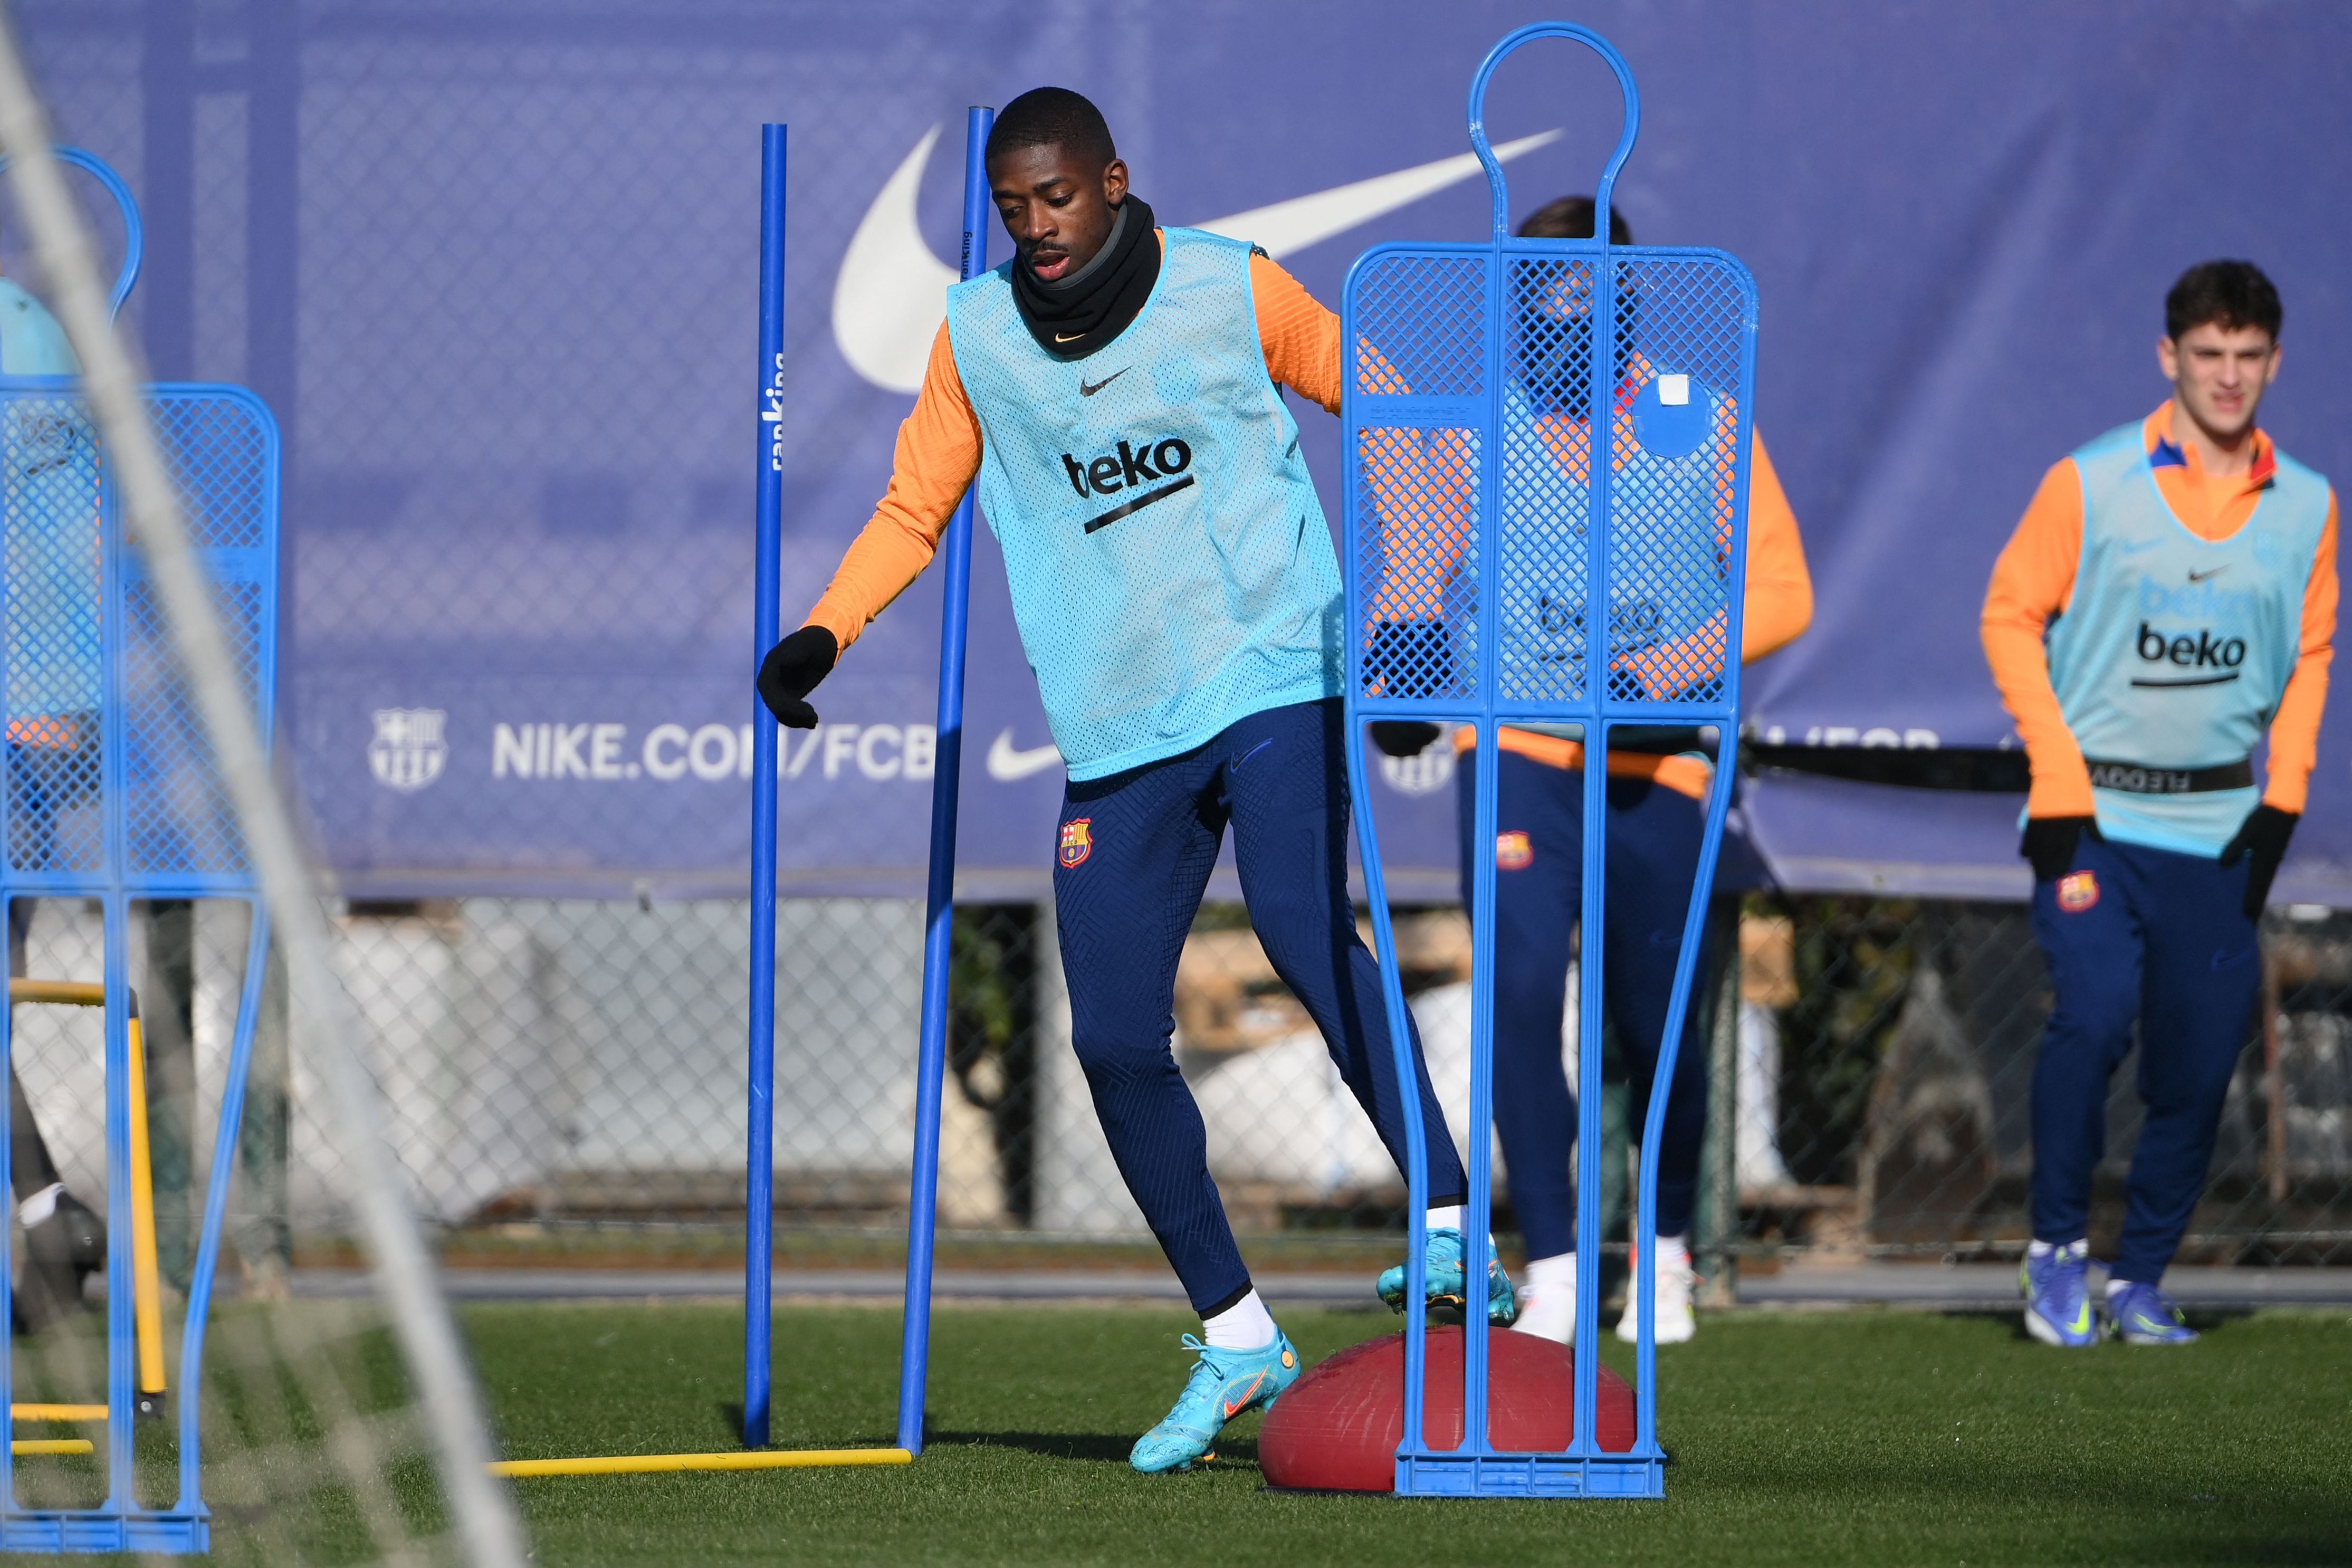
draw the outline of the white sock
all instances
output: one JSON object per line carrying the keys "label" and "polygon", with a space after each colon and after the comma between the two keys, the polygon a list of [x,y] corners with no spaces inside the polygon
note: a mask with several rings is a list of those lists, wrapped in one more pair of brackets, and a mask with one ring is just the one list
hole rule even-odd
{"label": "white sock", "polygon": [[1450,1228],[1466,1234],[1465,1205],[1457,1205],[1449,1206],[1430,1208],[1425,1213],[1425,1233],[1433,1233],[1441,1228]]}
{"label": "white sock", "polygon": [[59,1197],[65,1191],[62,1182],[49,1185],[25,1198],[18,1206],[18,1216],[21,1224],[29,1228],[47,1221],[54,1215]]}
{"label": "white sock", "polygon": [[2029,1243],[2028,1257],[2036,1259],[2045,1258],[2053,1252],[2074,1247],[2086,1248],[2086,1238],[2065,1244],[2054,1244],[2036,1239]]}
{"label": "white sock", "polygon": [[1689,1258],[1686,1235],[1662,1235],[1657,1237],[1658,1258],[1662,1264],[1671,1260],[1677,1260],[1685,1267],[1689,1266]]}
{"label": "white sock", "polygon": [[1219,1313],[1202,1319],[1203,1339],[1211,1347],[1224,1349],[1259,1349],[1273,1343],[1279,1331],[1255,1289],[1252,1289],[1239,1302]]}

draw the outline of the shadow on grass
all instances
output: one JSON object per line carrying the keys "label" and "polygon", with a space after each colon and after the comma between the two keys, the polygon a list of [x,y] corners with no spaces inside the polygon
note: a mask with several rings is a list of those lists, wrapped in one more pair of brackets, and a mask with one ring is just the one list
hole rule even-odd
{"label": "shadow on grass", "polygon": [[[1137,1439],[1133,1435],[1065,1433],[935,1431],[927,1436],[927,1445],[958,1445],[1020,1449],[1047,1458],[1126,1465]],[[1253,1437],[1240,1440],[1222,1439],[1213,1447],[1216,1463],[1221,1468],[1228,1464],[1257,1464],[1257,1441]]]}

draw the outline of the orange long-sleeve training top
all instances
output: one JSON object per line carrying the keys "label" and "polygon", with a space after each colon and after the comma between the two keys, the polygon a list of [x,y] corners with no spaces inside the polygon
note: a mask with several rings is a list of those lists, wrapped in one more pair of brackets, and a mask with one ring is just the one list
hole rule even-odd
{"label": "orange long-sleeve training top", "polygon": [[[2050,676],[2044,637],[2049,621],[2071,605],[2083,536],[2082,481],[2071,456],[2050,468],[1995,566],[1981,616],[1981,640],[1995,679],[2028,754],[2032,777],[2027,810],[2030,816],[2092,816],[2093,788],[2082,752],[2064,718]],[[2326,693],[2338,600],[2336,499],[2333,489],[2304,598],[2298,659],[2268,731],[2268,779],[2263,800],[2276,808],[2300,814],[2305,807]],[[2194,445],[2178,445],[2184,461],[2153,468],[2158,486],[2177,519],[2201,540],[2225,540],[2248,523],[2276,465],[2268,436],[2257,430],[2252,465],[2244,476],[2216,477],[2203,470]],[[2171,440],[2175,404],[2169,399],[2142,423],[2147,449]]]}
{"label": "orange long-sleeve training top", "polygon": [[[947,327],[943,322],[933,343],[915,407],[898,429],[892,476],[885,495],[804,624],[824,626],[843,650],[928,566],[948,521],[982,467],[982,432],[957,369]],[[1263,254],[1251,255],[1249,275],[1261,345],[1272,380],[1337,414],[1341,392],[1339,322],[1288,273]]]}

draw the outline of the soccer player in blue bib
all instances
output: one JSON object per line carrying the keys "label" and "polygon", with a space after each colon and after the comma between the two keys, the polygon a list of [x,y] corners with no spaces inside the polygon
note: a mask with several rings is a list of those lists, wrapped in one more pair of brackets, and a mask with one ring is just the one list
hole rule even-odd
{"label": "soccer player in blue bib", "polygon": [[[2021,852],[2033,867],[2032,922],[2054,993],[2032,1086],[2032,1241],[2021,1274],[2029,1331],[2062,1348],[2094,1344],[2105,1321],[2126,1343],[2168,1345],[2196,1339],[2159,1285],[2202,1193],[2224,1100],[2261,980],[2257,923],[2305,797],[2325,702],[2337,600],[2336,496],[2325,478],[2277,451],[2255,418],[2280,363],[2281,301],[2271,281],[2251,263],[2223,259],[2190,268],[2169,291],[2158,361],[2174,393],[2155,413],[2094,439],[2051,469],[1996,566],[1981,619],[1985,651],[2032,763]],[[2102,1303],[2091,1299],[2085,1229],[2092,1176],[2104,1150],[2108,1079],[2131,1046],[2137,1018],[2145,1120],[2130,1169],[2126,1220]],[[2252,751],[2267,740],[2267,782],[2258,788]]]}
{"label": "soccer player in blue bib", "polygon": [[[1299,1375],[1299,1359],[1252,1286],[1207,1166],[1204,1124],[1171,1051],[1176,964],[1228,826],[1253,924],[1276,972],[1313,1017],[1346,1081],[1402,1168],[1405,1092],[1418,1093],[1430,1151],[1428,1292],[1434,1302],[1482,1300],[1491,1320],[1508,1324],[1517,1310],[1507,1276],[1491,1262],[1482,1289],[1464,1279],[1462,1222],[1467,1181],[1413,1041],[1417,1083],[1399,1084],[1376,962],[1359,937],[1348,889],[1341,586],[1331,539],[1277,383],[1337,413],[1342,377],[1339,321],[1252,245],[1153,222],[1093,104],[1066,89],[1038,89],[1005,106],[985,148],[993,197],[1017,253],[990,274],[953,286],[916,407],[901,428],[889,490],[806,623],[770,650],[758,678],[763,700],[785,725],[816,724],[807,696],[870,620],[927,566],[947,521],[972,480],[1004,557],[1016,623],[1069,776],[1055,847],[1056,914],[1076,1053],[1120,1173],[1203,1321],[1195,1368],[1170,1415],[1136,1443],[1130,1462],[1144,1472],[1188,1468],[1234,1415],[1268,1405]],[[1402,1269],[1389,1270],[1381,1289],[1401,1297]]]}

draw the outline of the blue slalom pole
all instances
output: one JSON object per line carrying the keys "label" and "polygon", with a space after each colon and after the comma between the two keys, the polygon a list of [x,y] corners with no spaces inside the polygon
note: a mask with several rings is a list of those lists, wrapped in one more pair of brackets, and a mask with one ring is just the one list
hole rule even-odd
{"label": "blue slalom pole", "polygon": [[[946,1050],[973,500],[969,489],[950,521],[943,547],[943,603],[924,963],[897,1446],[913,1454],[922,1451],[936,1213],[939,1142]],[[993,121],[993,109],[976,105],[968,110],[961,277],[968,280],[986,270],[987,227],[992,216],[984,149]]]}
{"label": "blue slalom pole", "polygon": [[[746,1332],[742,1441],[750,1448],[770,1444],[772,1322],[773,1057],[775,1023],[777,724],[757,696],[752,700],[752,843],[747,1161]],[[762,127],[761,263],[759,305],[759,455],[756,482],[754,670],[780,636],[779,590],[782,464],[786,125],[770,122]]]}

